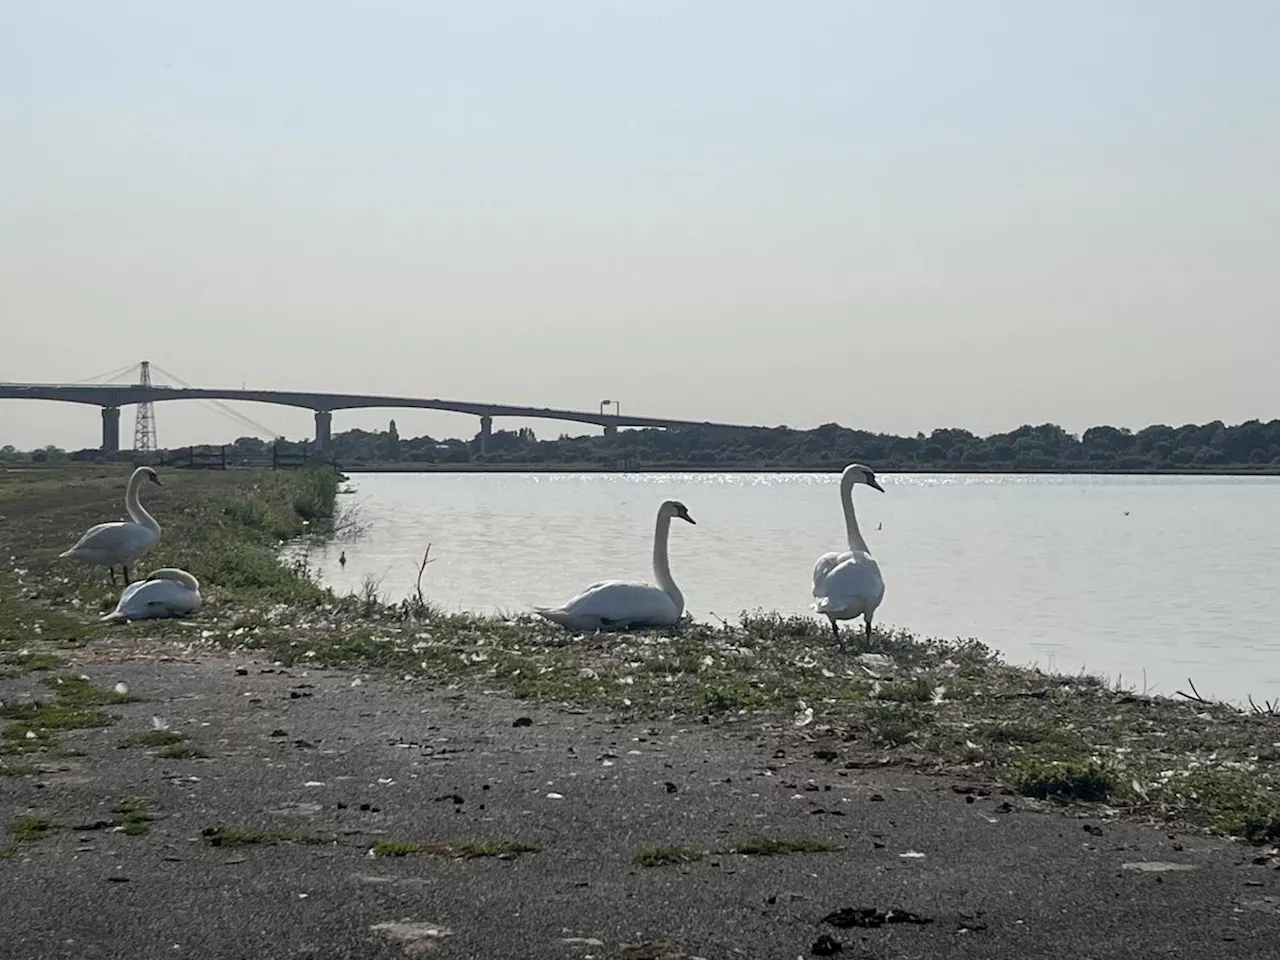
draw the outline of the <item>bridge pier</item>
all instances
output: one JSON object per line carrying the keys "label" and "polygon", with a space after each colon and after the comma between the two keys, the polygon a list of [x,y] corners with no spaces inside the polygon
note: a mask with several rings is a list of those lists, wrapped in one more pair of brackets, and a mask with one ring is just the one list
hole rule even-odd
{"label": "bridge pier", "polygon": [[332,412],[327,410],[316,410],[315,415],[315,444],[318,449],[325,450],[329,448],[331,440],[331,434]]}
{"label": "bridge pier", "polygon": [[483,416],[480,418],[479,451],[482,455],[487,452],[487,446],[492,434],[492,424],[493,418],[490,416]]}
{"label": "bridge pier", "polygon": [[118,453],[120,448],[119,434],[120,410],[119,406],[104,406],[101,411],[102,419],[102,435],[101,452],[111,454]]}
{"label": "bridge pier", "polygon": [[614,437],[617,433],[617,427],[616,423],[607,423],[603,425],[604,437]]}

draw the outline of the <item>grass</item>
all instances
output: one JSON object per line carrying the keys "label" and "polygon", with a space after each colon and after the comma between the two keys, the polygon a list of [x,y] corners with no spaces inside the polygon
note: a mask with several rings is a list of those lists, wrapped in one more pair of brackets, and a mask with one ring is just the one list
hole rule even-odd
{"label": "grass", "polygon": [[818,838],[803,837],[780,838],[757,836],[741,841],[733,846],[733,852],[751,856],[771,856],[804,853],[830,852],[837,848],[831,844]]}
{"label": "grass", "polygon": [[419,844],[405,841],[381,840],[375,842],[370,849],[370,854],[376,857],[400,857],[417,854],[466,859],[489,858],[487,857],[510,859],[522,854],[540,852],[542,843],[536,841],[486,840],[455,844]]}
{"label": "grass", "polygon": [[1013,785],[1023,795],[1040,799],[1052,797],[1085,801],[1106,801],[1116,793],[1120,784],[1114,770],[1096,762],[1078,763],[1029,759],[1015,763],[1013,770]]}
{"label": "grass", "polygon": [[47,652],[34,652],[26,650],[0,655],[0,676],[16,677],[35,672],[57,670],[66,666],[67,662],[64,658]]}
{"label": "grass", "polygon": [[48,818],[40,815],[31,815],[12,821],[8,827],[8,834],[17,842],[28,842],[42,839],[57,828],[56,824]]}
{"label": "grass", "polygon": [[116,815],[115,824],[127,835],[134,836],[146,834],[149,830],[151,823],[155,818],[149,809],[150,801],[144,798],[126,798],[116,805],[112,812]]}
{"label": "grass", "polygon": [[683,864],[696,862],[702,860],[705,855],[704,851],[694,848],[682,846],[659,846],[642,848],[633,852],[631,860],[634,865],[642,867],[652,867]]}

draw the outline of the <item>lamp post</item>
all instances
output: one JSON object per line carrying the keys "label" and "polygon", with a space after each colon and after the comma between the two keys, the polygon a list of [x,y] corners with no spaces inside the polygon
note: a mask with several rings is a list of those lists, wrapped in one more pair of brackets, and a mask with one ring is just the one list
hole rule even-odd
{"label": "lamp post", "polygon": [[616,401],[606,399],[600,401],[599,408],[600,415],[604,415],[604,407],[611,405],[616,405]]}

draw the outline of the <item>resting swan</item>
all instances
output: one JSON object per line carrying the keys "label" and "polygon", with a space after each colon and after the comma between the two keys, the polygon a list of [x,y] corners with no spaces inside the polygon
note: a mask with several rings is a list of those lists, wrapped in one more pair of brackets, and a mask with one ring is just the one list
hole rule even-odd
{"label": "resting swan", "polygon": [[829,552],[819,558],[813,570],[813,596],[818,599],[812,606],[818,613],[829,618],[835,639],[839,642],[838,620],[855,618],[860,615],[864,617],[866,642],[870,642],[873,616],[883,598],[885,588],[880,570],[859,530],[853,505],[852,492],[855,484],[864,483],[883,493],[883,489],[869,468],[857,463],[847,466],[842,473],[840,487],[849,550],[845,552]]}
{"label": "resting swan", "polygon": [[671,577],[668,558],[668,537],[672,518],[677,517],[692,524],[697,524],[689,515],[685,505],[679,501],[667,500],[661,504],[657,513],[653,550],[653,571],[657,586],[646,583],[611,580],[594,583],[558,608],[534,607],[535,611],[548,620],[574,630],[627,629],[633,627],[669,626],[678,622],[684,610],[684,598]]}
{"label": "resting swan", "polygon": [[136,468],[130,479],[125,496],[126,510],[131,520],[97,524],[89,529],[72,548],[60,554],[60,557],[80,559],[95,565],[107,565],[114,584],[115,580],[114,565],[122,566],[125,583],[129,583],[129,564],[156,544],[162,534],[158,522],[140,505],[139,491],[144,479],[158,485],[163,485],[153,468],[145,466]]}
{"label": "resting swan", "polygon": [[154,571],[145,579],[126,586],[114,611],[102,617],[101,621],[122,621],[183,616],[196,610],[200,605],[199,582],[196,577],[184,570],[175,568],[162,568]]}

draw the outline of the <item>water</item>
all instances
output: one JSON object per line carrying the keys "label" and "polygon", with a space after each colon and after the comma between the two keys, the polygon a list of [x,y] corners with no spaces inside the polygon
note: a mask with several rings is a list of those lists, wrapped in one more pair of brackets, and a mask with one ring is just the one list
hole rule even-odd
{"label": "water", "polygon": [[[1069,672],[1084,668],[1151,692],[1171,694],[1191,677],[1204,695],[1231,698],[1280,697],[1280,479],[1256,478],[881,475],[885,495],[860,485],[854,493],[862,529],[886,576],[887,591],[876,621],[926,635],[979,638],[1016,662]],[[319,547],[312,557],[324,581],[342,593],[358,591],[367,574],[381,580],[382,593],[396,599],[411,594],[423,550],[433,543],[423,585],[428,598],[450,609],[511,612],[565,600],[591,581],[613,577],[649,579],[654,512],[662,498],[683,499],[698,525],[672,524],[670,564],[693,617],[734,619],[744,608],[810,614],[811,571],[818,554],[844,546],[837,475],[672,474],[355,474],[345,505],[355,504],[366,531],[355,540]],[[336,558],[344,548],[349,562],[341,569]]]}

